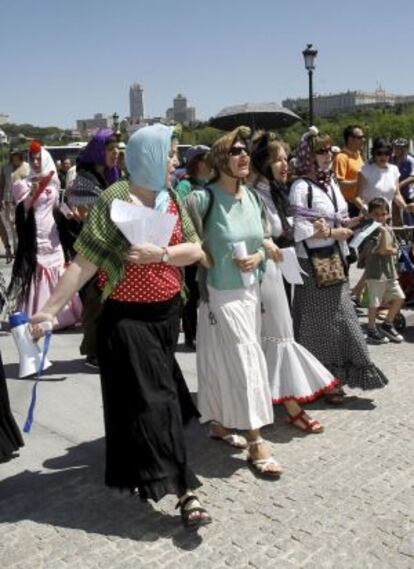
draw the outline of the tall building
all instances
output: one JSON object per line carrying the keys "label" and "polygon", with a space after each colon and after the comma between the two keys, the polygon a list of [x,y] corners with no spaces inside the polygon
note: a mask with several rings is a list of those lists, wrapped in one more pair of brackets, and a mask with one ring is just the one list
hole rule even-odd
{"label": "tall building", "polygon": [[138,121],[143,120],[144,116],[143,89],[141,85],[135,82],[130,88],[129,94],[130,104],[130,118],[134,121]]}
{"label": "tall building", "polygon": [[194,107],[187,107],[187,98],[181,94],[178,94],[173,101],[173,107],[167,109],[166,114],[166,118],[168,122],[175,122],[185,124],[190,124],[196,121],[196,111]]}

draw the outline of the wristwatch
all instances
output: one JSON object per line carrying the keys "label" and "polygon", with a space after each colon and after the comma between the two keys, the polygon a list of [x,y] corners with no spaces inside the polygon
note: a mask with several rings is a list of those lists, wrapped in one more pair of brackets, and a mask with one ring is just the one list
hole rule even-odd
{"label": "wristwatch", "polygon": [[167,264],[169,262],[170,258],[170,256],[168,252],[168,248],[166,247],[162,247],[163,253],[161,257],[161,263]]}

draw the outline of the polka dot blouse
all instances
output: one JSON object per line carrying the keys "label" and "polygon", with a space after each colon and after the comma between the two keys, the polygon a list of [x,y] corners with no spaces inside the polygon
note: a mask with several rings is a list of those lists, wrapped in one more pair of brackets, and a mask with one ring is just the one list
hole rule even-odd
{"label": "polka dot blouse", "polygon": [[[175,296],[181,291],[182,281],[181,270],[177,267],[172,266],[164,263],[157,263],[146,265],[139,265],[131,263],[127,263],[125,267],[125,272],[124,277],[118,284],[110,296],[111,299],[126,302],[158,302],[165,301]],[[171,200],[167,211],[178,216],[169,245],[170,246],[182,243],[183,239],[183,235],[181,222],[175,203]],[[105,272],[101,270],[98,275],[98,285],[102,290],[107,282],[107,277]]]}

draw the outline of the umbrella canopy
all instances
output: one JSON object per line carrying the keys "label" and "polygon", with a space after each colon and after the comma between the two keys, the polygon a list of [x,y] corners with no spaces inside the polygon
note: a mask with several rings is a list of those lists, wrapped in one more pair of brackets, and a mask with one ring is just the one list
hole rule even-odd
{"label": "umbrella canopy", "polygon": [[281,106],[276,103],[246,103],[225,108],[219,112],[216,116],[210,119],[210,125],[216,128],[229,131],[239,126],[243,125],[248,126],[253,129],[262,128],[267,130],[281,128],[289,126],[302,119],[289,109]]}

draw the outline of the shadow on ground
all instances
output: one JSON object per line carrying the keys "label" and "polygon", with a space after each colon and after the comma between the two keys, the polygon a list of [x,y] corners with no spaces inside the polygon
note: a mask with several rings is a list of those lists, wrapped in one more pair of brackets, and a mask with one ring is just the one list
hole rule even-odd
{"label": "shadow on ground", "polygon": [[[122,492],[104,487],[104,462],[105,444],[103,438],[69,447],[65,454],[47,460],[43,465],[49,471],[45,472],[27,470],[2,481],[0,485],[0,523],[14,523],[24,520],[30,520],[37,523],[83,530],[87,532],[113,536],[145,542],[151,542],[163,538],[170,538],[176,547],[186,550],[193,550],[202,543],[202,536],[197,533],[188,533],[182,528],[179,517],[171,504],[171,514],[159,510],[149,502],[144,502],[126,491]],[[196,460],[189,460],[196,474],[221,478],[229,476],[240,467],[244,467],[244,461],[229,456],[228,447],[209,440],[197,422],[193,421],[187,430],[188,440],[188,454]],[[169,501],[162,506],[168,510]]]}

